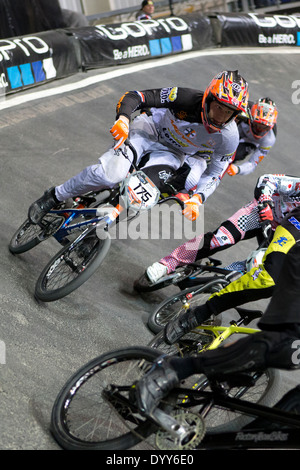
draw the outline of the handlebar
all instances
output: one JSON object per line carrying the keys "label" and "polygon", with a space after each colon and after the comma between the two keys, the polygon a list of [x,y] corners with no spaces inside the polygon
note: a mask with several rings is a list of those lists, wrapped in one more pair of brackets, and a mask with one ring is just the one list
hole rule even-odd
{"label": "handlebar", "polygon": [[[132,143],[131,143],[129,139],[126,139],[124,143],[132,152],[133,156],[132,166],[130,169],[130,172],[132,167],[135,168],[136,170],[137,157],[137,153],[135,148]],[[124,156],[124,157],[128,159],[128,157],[127,153],[122,152]]]}
{"label": "handlebar", "polygon": [[167,196],[169,197],[165,197],[160,200],[159,200],[157,204],[161,204],[165,202],[173,200],[174,201],[179,204],[182,210],[186,207],[184,207],[184,202],[175,196]]}
{"label": "handlebar", "polygon": [[[133,156],[132,167],[131,165],[130,172],[132,168],[136,169],[137,157],[137,153],[135,148],[128,138],[127,140],[126,138],[125,144],[132,152]],[[174,201],[179,204],[182,210],[184,209],[184,202],[175,196],[167,196],[169,197],[165,197],[159,201],[158,202],[157,204],[161,204],[161,203],[173,200]],[[128,155],[127,154],[123,152],[124,157],[128,159]]]}

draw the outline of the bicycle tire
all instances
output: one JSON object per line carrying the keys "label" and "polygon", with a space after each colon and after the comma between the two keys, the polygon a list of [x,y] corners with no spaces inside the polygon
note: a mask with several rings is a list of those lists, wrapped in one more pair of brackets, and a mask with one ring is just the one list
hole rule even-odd
{"label": "bicycle tire", "polygon": [[200,305],[204,304],[212,293],[220,290],[228,282],[223,279],[218,279],[202,286],[194,287],[186,289],[171,296],[166,299],[159,304],[148,318],[147,323],[148,328],[156,335],[169,321],[173,320],[186,310],[185,304],[187,300],[189,305]]}
{"label": "bicycle tire", "polygon": [[[111,243],[111,239],[108,232],[103,232],[104,237],[98,238],[96,232],[94,231],[85,237],[78,243],[73,246],[73,242],[71,242],[60,250],[50,261],[46,266],[40,275],[36,283],[35,292],[35,297],[44,302],[51,302],[65,297],[78,288],[90,278],[102,263],[108,253]],[[59,277],[60,273],[59,269],[61,269],[61,281],[63,285],[59,284]],[[94,243],[91,250],[88,245],[89,242]],[[76,265],[77,258],[81,264]],[[80,248],[82,251],[80,254]]]}
{"label": "bicycle tire", "polygon": [[[130,347],[109,352],[92,360],[78,370],[64,385],[57,396],[52,409],[51,420],[51,432],[58,444],[65,450],[119,450],[131,448],[153,433],[157,429],[156,425],[138,415],[141,422],[131,423],[132,428],[128,428],[130,421],[124,424],[125,416],[121,418],[112,405],[105,397],[105,389],[109,384],[122,385],[131,385],[142,376],[147,369],[159,355],[158,352],[146,347]],[[145,362],[144,367],[140,367],[141,361]],[[125,410],[118,409],[120,413]],[[132,419],[131,414],[127,417]]]}
{"label": "bicycle tire", "polygon": [[151,292],[159,290],[172,285],[176,285],[191,276],[198,268],[191,266],[187,265],[178,268],[173,272],[165,276],[159,280],[155,283],[151,283],[151,282],[147,276],[146,272],[142,274],[140,278],[134,282],[134,289],[138,292]]}
{"label": "bicycle tire", "polygon": [[46,225],[49,218],[49,228],[52,223],[52,230],[46,232],[46,228],[40,225],[41,224],[36,225],[31,223],[27,218],[16,231],[12,237],[9,244],[9,251],[13,254],[21,254],[26,252],[30,250],[36,246],[43,241],[50,237],[62,224],[65,219],[62,217],[52,216],[47,214],[43,219],[43,220]]}

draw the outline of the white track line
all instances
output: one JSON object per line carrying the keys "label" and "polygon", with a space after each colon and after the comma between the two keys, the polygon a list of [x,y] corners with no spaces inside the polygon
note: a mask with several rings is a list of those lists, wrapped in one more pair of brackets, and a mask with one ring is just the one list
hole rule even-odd
{"label": "white track line", "polygon": [[[59,86],[46,90],[35,91],[27,94],[14,97],[9,96],[0,98],[0,110],[11,108],[25,103],[69,92],[80,89],[124,75],[131,74],[158,67],[169,65],[191,59],[208,56],[232,55],[233,49],[214,49],[212,50],[196,51],[184,53],[164,58],[160,58],[155,60],[143,61],[135,65],[125,66],[120,66],[113,71],[100,74],[81,80],[75,83]],[[248,54],[252,55],[277,54],[300,54],[300,48],[292,47],[271,47],[269,48],[238,48],[234,49],[234,55],[243,55]]]}

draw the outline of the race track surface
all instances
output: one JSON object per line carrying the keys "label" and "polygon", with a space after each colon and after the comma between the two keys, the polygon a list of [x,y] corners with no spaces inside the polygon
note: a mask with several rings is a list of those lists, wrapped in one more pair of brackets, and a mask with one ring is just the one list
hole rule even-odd
{"label": "race track surface", "polygon": [[[49,187],[63,182],[88,165],[93,164],[111,143],[109,130],[114,120],[116,103],[125,91],[168,86],[182,86],[204,89],[215,74],[224,69],[237,69],[249,82],[251,99],[268,95],[276,101],[279,111],[277,142],[271,154],[252,175],[232,178],[226,175],[218,189],[205,205],[205,230],[213,229],[253,197],[253,191],[258,175],[265,173],[283,173],[299,175],[299,71],[299,49],[205,51],[201,54],[187,54],[172,60],[142,63],[137,66],[92,71],[18,94],[0,102],[1,166],[1,236],[0,341],[5,345],[6,359],[5,364],[0,364],[0,448],[10,450],[59,450],[49,431],[51,409],[57,394],[69,376],[87,361],[107,351],[130,345],[146,345],[152,336],[145,326],[147,318],[156,303],[162,300],[167,293],[162,291],[143,298],[133,292],[133,282],[147,266],[180,244],[181,240],[113,240],[110,253],[95,275],[78,290],[62,300],[46,304],[38,303],[33,296],[35,283],[41,270],[59,247],[53,240],[48,240],[29,252],[15,257],[8,250],[8,244],[13,233],[26,218],[29,205]],[[226,262],[245,258],[255,243],[245,242],[219,256]],[[299,372],[284,373],[282,393],[299,382]],[[256,304],[264,308],[266,302]]]}

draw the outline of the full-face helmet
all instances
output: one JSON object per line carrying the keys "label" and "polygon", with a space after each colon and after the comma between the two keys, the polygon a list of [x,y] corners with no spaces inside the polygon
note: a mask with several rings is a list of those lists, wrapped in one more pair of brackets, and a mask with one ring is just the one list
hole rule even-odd
{"label": "full-face helmet", "polygon": [[261,138],[269,132],[274,126],[277,121],[278,112],[276,105],[274,101],[267,97],[265,98],[261,98],[256,102],[252,105],[251,109],[250,124],[250,129],[252,133],[255,138]]}
{"label": "full-face helmet", "polygon": [[[202,103],[202,111],[201,113],[202,121],[206,129],[210,132],[214,132],[219,131],[237,117],[236,116],[242,112],[247,112],[249,94],[248,89],[248,84],[240,74],[236,71],[223,71],[214,77],[204,93]],[[225,123],[218,125],[210,120],[209,115],[210,106],[213,100],[217,100],[220,103],[232,109],[234,112],[232,116]]]}

